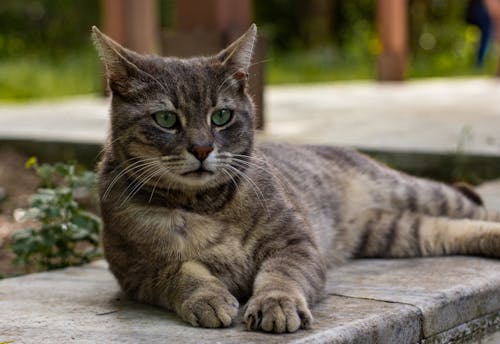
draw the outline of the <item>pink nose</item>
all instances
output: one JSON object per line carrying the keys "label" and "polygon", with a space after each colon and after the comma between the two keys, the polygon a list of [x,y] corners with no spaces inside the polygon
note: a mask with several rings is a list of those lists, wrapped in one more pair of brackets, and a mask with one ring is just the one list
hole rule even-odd
{"label": "pink nose", "polygon": [[195,156],[198,160],[202,161],[206,159],[210,153],[210,152],[214,151],[212,146],[202,145],[194,145],[190,147],[189,146],[188,151]]}

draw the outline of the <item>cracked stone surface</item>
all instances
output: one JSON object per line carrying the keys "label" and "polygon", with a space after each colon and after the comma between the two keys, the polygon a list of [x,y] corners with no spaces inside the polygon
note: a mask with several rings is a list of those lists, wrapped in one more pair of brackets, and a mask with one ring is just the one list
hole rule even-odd
{"label": "cracked stone surface", "polygon": [[500,261],[471,257],[445,257],[439,258],[373,260],[368,264],[350,264],[332,272],[329,277],[328,291],[333,294],[366,299],[380,300],[412,305],[419,309],[423,317],[423,333],[425,337],[429,337],[468,321],[500,310]]}
{"label": "cracked stone surface", "polygon": [[[158,308],[139,304],[129,300],[120,292],[117,284],[102,261],[85,266],[0,280],[0,342],[11,341],[15,343],[94,343],[98,342],[107,343],[284,343],[417,343],[425,339],[425,343],[446,343],[452,339],[470,343],[469,339],[481,336],[483,332],[500,330],[500,261],[470,257],[387,260],[357,260],[330,272],[326,298],[312,309],[316,320],[313,329],[285,335],[276,335],[245,331],[240,321],[229,329],[203,329],[190,327],[171,313]],[[499,336],[497,332],[488,336],[493,340],[480,343],[495,343]]]}

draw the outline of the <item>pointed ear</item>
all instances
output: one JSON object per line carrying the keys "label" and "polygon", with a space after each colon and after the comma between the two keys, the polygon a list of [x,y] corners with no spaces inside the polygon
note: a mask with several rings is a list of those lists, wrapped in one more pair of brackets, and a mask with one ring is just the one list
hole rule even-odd
{"label": "pointed ear", "polygon": [[228,66],[229,68],[238,70],[248,75],[248,70],[250,66],[253,53],[254,45],[257,35],[257,28],[255,24],[252,24],[246,33],[245,33],[230,45],[216,55],[216,58],[224,65]]}
{"label": "pointed ear", "polygon": [[101,32],[99,30],[96,26],[92,26],[92,39],[102,61],[105,67],[107,77],[110,89],[114,92],[124,95],[137,88],[137,83],[132,82],[135,77],[138,81],[142,72],[136,65],[140,63],[142,56],[130,50],[125,48],[112,39]]}

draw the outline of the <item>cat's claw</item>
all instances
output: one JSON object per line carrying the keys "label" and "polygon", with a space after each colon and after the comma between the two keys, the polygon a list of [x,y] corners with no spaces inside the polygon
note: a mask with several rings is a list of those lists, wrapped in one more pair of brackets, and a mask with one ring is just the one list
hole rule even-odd
{"label": "cat's claw", "polygon": [[237,300],[227,291],[223,291],[217,290],[217,292],[209,291],[204,290],[193,295],[187,300],[183,302],[180,312],[180,316],[191,325],[212,328],[227,327],[231,325],[238,312],[239,304]]}
{"label": "cat's claw", "polygon": [[281,293],[269,293],[269,294],[252,297],[247,304],[243,319],[246,325],[248,330],[262,330],[268,332],[282,333],[287,332],[294,332],[301,328],[307,329],[312,325],[313,318],[304,299],[298,296],[294,297]]}

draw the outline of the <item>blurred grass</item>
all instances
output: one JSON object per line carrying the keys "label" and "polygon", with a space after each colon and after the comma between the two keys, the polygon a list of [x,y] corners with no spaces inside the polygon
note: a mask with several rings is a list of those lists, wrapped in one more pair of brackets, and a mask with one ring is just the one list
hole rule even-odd
{"label": "blurred grass", "polygon": [[[90,43],[89,30],[92,24],[103,22],[101,0],[0,0],[0,101],[21,101],[93,93],[100,93],[102,73],[96,53]],[[349,1],[255,0],[253,4],[254,19],[258,24],[260,33],[266,38],[267,54],[265,60],[266,84],[328,82],[349,80],[374,80],[376,76],[376,60],[382,49],[377,33],[376,10],[372,0],[353,0]],[[491,41],[485,64],[480,70],[473,67],[480,31],[463,20],[467,1],[441,0],[437,1],[421,0],[411,0],[408,4],[408,46],[410,51],[406,78],[411,79],[429,77],[468,76],[494,76],[500,52]],[[160,19],[163,28],[173,28],[175,0],[158,0]]]}
{"label": "blurred grass", "polygon": [[[380,47],[376,37],[367,34],[354,44],[346,47],[346,51],[336,52],[335,47],[325,47],[302,51],[272,54],[266,61],[266,84],[307,83],[335,81],[363,80],[373,80],[376,76],[376,63],[377,55],[380,51]],[[500,50],[494,41],[490,42],[484,64],[481,68],[476,68],[474,64],[477,44],[479,37],[479,31],[471,26],[461,34],[457,32],[456,43],[451,50],[436,49],[427,51],[420,49],[409,56],[406,75],[408,79],[440,77],[494,76],[500,59]]]}
{"label": "blurred grass", "polygon": [[91,46],[55,59],[50,59],[39,56],[27,56],[14,59],[4,59],[0,61],[0,102],[11,102],[38,99],[54,98],[66,96],[99,92],[101,88],[101,68],[95,52]]}
{"label": "blurred grass", "polygon": [[453,40],[450,36],[447,40],[449,45],[449,49],[436,49],[427,51],[419,50],[419,54],[412,57],[409,64],[407,76],[410,78],[425,78],[438,76],[442,77],[459,76],[494,76],[500,59],[500,50],[494,39],[491,39],[488,46],[483,67],[477,68],[475,64],[478,43],[480,36],[479,30],[475,27],[469,25],[463,30],[454,30],[444,32],[456,39]]}
{"label": "blurred grass", "polygon": [[373,61],[367,60],[361,63],[352,61],[348,58],[343,58],[335,54],[333,48],[323,48],[302,52],[298,52],[283,54],[279,54],[269,58],[266,62],[265,68],[267,84],[307,83],[369,79],[373,79],[375,75],[375,65]]}
{"label": "blurred grass", "polygon": [[425,56],[418,59],[414,59],[409,63],[407,75],[410,78],[453,77],[481,76],[490,77],[494,77],[496,72],[497,67],[500,60],[500,50],[492,45],[490,48],[492,50],[485,59],[484,64],[481,68],[474,67],[474,55],[462,56],[441,53],[433,56]]}
{"label": "blurred grass", "polygon": [[[0,60],[0,102],[13,102],[101,92],[101,67],[93,47],[89,44],[73,53],[64,55],[56,59],[39,56],[27,56]],[[278,53],[269,52],[270,56],[263,61],[257,61],[265,64],[266,84],[307,83],[360,80],[373,80],[376,76],[376,56],[378,48],[375,38],[367,34],[358,44],[348,47],[341,53],[327,46],[301,51]],[[420,52],[410,56],[407,73],[409,79],[433,77],[466,76],[494,76],[499,59],[500,51],[493,43],[490,45],[485,64],[481,69],[474,68],[474,57],[478,32],[470,31],[467,39],[460,39],[458,45],[451,51]]]}
{"label": "blurred grass", "polygon": [[[332,59],[328,61],[312,52],[298,52],[298,53],[275,56],[266,61],[266,84],[309,83],[358,80],[373,80],[376,76],[376,59],[367,59],[362,63],[352,63],[347,59]],[[407,73],[407,78],[411,79],[439,77],[494,76],[499,60],[499,53],[497,49],[495,53],[490,54],[486,60],[484,66],[479,69],[475,68],[473,56],[459,59],[442,53],[431,56],[425,56],[411,59],[408,64]]]}

